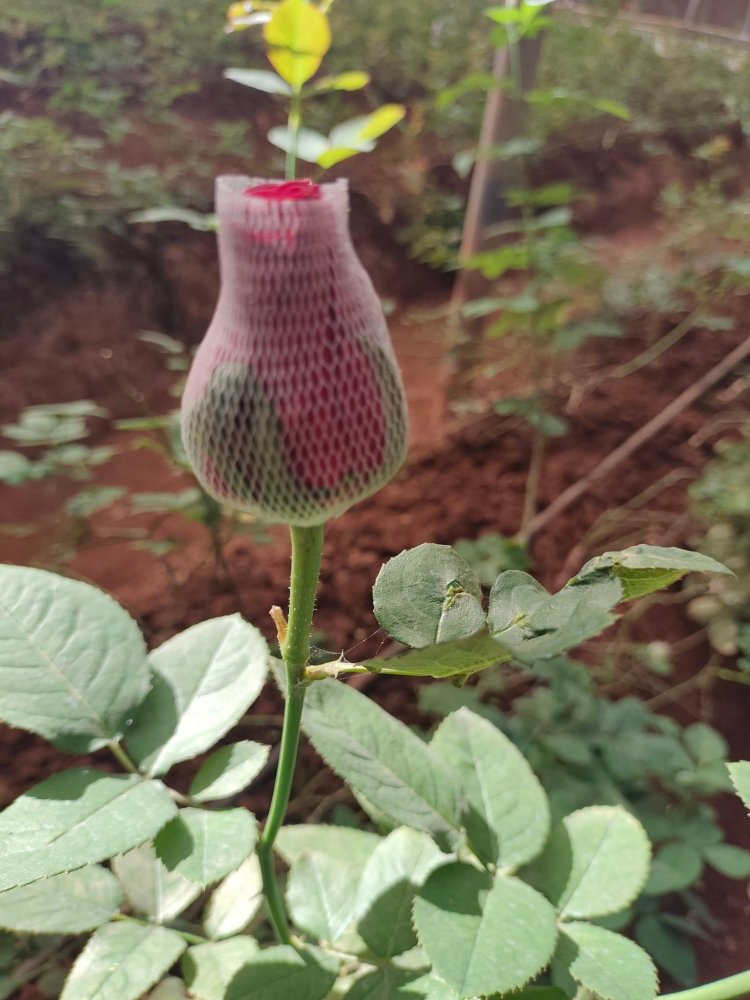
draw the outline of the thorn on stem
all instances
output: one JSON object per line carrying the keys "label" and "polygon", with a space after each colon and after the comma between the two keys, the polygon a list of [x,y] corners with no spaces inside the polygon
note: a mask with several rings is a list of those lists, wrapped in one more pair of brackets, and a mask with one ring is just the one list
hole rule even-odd
{"label": "thorn on stem", "polygon": [[282,652],[286,641],[288,629],[288,623],[283,611],[279,606],[272,606],[269,613],[276,627],[277,639]]}

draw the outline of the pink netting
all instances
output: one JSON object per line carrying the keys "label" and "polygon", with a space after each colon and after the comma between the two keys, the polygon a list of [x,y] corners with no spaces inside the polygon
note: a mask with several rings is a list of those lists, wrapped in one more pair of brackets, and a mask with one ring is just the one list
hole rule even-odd
{"label": "pink netting", "polygon": [[216,313],[194,361],[183,396],[182,427],[185,445],[199,480],[215,498],[268,520],[303,525],[317,524],[340,513],[387,482],[403,461],[407,438],[406,409],[400,377],[379,301],[352,247],[348,231],[348,192],[345,180],[320,186],[320,197],[275,198],[273,190],[253,197],[253,190],[270,182],[230,175],[216,180],[222,286]]}

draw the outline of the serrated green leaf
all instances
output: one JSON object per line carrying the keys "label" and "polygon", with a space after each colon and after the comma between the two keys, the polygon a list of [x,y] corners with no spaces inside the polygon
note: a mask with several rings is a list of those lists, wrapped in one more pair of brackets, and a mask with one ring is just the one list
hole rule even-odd
{"label": "serrated green leaf", "polygon": [[644,895],[658,895],[687,889],[700,877],[703,867],[703,861],[699,852],[687,843],[678,842],[667,844],[660,848],[653,860],[648,880],[643,888]]}
{"label": "serrated green leaf", "polygon": [[475,571],[449,546],[426,543],[401,553],[386,563],[380,570],[373,590],[375,615],[380,625],[399,641],[408,646],[420,648],[436,643],[474,636],[485,624],[485,615],[481,605],[482,589]]}
{"label": "serrated green leaf", "polygon": [[336,980],[338,969],[337,962],[312,949],[300,952],[289,946],[276,946],[259,951],[252,962],[236,974],[226,993],[225,1000],[289,1000],[294,997],[306,1000],[324,1000]]}
{"label": "serrated green leaf", "polygon": [[348,864],[346,856],[335,859],[325,854],[311,850],[302,853],[293,864],[287,880],[286,892],[289,911],[296,926],[314,938],[330,943],[336,942],[353,922],[358,872],[356,866]]}
{"label": "serrated green leaf", "polygon": [[420,832],[403,827],[396,830],[383,840],[372,854],[362,874],[357,892],[356,907],[358,933],[372,951],[380,957],[391,958],[408,950],[418,944],[411,920],[412,903],[417,891],[436,867],[450,859],[437,848],[432,839]]}
{"label": "serrated green leaf", "polygon": [[550,595],[534,578],[520,571],[510,570],[499,575],[490,593],[488,616],[489,634],[515,658],[526,663],[558,656],[605,630],[616,618],[610,611],[620,601],[621,587],[617,580],[598,577],[578,585],[570,584],[554,595]]}
{"label": "serrated green leaf", "polygon": [[[422,1000],[456,1000],[456,993],[433,973],[411,972],[391,966],[385,966],[357,980],[353,987],[346,994],[346,1000]],[[523,1000],[523,996],[514,995],[512,1000]],[[558,1000],[554,996],[548,1000]]]}
{"label": "serrated green leaf", "polygon": [[418,736],[367,697],[341,682],[331,681],[314,684],[307,694],[303,716],[303,728],[316,749],[336,773],[360,792],[378,808],[398,822],[433,833],[458,830],[461,813],[461,795],[454,776]]}
{"label": "serrated green leaf", "polygon": [[529,886],[517,879],[502,875],[493,876],[464,863],[455,863],[438,868],[429,878],[414,902],[414,921],[419,941],[427,954],[437,975],[455,990],[460,1000],[473,1000],[476,996],[516,990],[525,985],[547,965],[554,951],[557,935],[555,912],[546,899]]}
{"label": "serrated green leaf", "polygon": [[110,775],[87,769],[72,769],[52,776],[15,800],[0,816],[0,842],[4,845],[0,861],[0,891],[97,862],[129,850],[151,838],[176,813],[176,807],[164,785],[157,781],[143,781],[136,775],[120,776]]}
{"label": "serrated green leaf", "polygon": [[373,659],[364,661],[363,665],[374,672],[391,675],[432,677],[438,679],[455,676],[467,676],[510,659],[510,655],[496,642],[485,634],[479,634],[469,638],[443,642],[421,649],[412,650],[401,656],[389,659]]}
{"label": "serrated green leaf", "polygon": [[618,806],[591,806],[570,814],[553,832],[542,855],[534,864],[529,873],[530,881],[554,902],[563,918],[594,918],[616,913],[628,906],[642,889],[648,875],[650,858],[650,843],[641,825],[630,813]]}
{"label": "serrated green leaf", "polygon": [[607,552],[588,561],[571,583],[585,581],[603,572],[612,574],[620,580],[623,588],[623,601],[646,595],[669,586],[690,572],[700,572],[731,575],[731,570],[715,560],[703,554],[676,548],[645,545],[638,545],[618,552]]}
{"label": "serrated green leaf", "polygon": [[296,91],[316,73],[331,42],[331,33],[327,17],[319,8],[305,0],[283,0],[274,10],[270,19],[264,26],[264,37],[268,45],[268,59],[279,74]]}
{"label": "serrated green leaf", "polygon": [[191,782],[189,794],[194,801],[203,802],[229,797],[243,790],[259,773],[267,761],[270,747],[251,741],[242,741],[221,747],[205,761]]}
{"label": "serrated green leaf", "polygon": [[665,923],[657,914],[644,916],[636,922],[635,936],[639,945],[646,950],[659,967],[665,971],[682,986],[691,987],[697,984],[697,970],[695,956],[690,939]]}
{"label": "serrated green leaf", "polygon": [[138,763],[152,775],[164,774],[174,764],[191,758],[208,749],[238,721],[257,697],[265,682],[268,666],[267,646],[260,632],[236,614],[207,621],[190,628],[164,643],[150,654],[154,676],[153,687],[138,711],[127,739],[129,749]]}
{"label": "serrated green leaf", "polygon": [[509,739],[489,722],[465,707],[444,719],[431,742],[431,747],[449,765],[457,771],[467,802],[464,824],[472,848],[483,862],[505,868],[513,868],[531,861],[543,848],[549,832],[550,816],[546,794],[524,757]]}
{"label": "serrated green leaf", "polygon": [[134,911],[157,924],[167,923],[178,917],[200,894],[201,888],[175,872],[170,872],[156,854],[152,843],[147,843],[113,859],[112,866]]}
{"label": "serrated green leaf", "polygon": [[138,1000],[148,988],[155,984],[179,957],[187,946],[178,933],[162,927],[144,925],[131,921],[105,925],[98,929],[90,939],[74,964],[61,995],[61,1000]]}
{"label": "serrated green leaf", "polygon": [[73,872],[60,874],[20,887],[0,893],[0,928],[18,933],[75,935],[92,930],[110,920],[119,910],[123,897],[119,883],[109,871],[101,867],[92,865]]}
{"label": "serrated green leaf", "polygon": [[214,890],[206,906],[203,916],[203,927],[211,939],[220,939],[230,937],[243,931],[257,914],[263,902],[263,889],[261,872],[257,856],[253,854],[243,862],[237,870],[229,874]]}
{"label": "serrated green leaf", "polygon": [[750,762],[745,761],[731,763],[727,765],[732,783],[737,793],[740,797],[749,811],[750,809]]}
{"label": "serrated green leaf", "polygon": [[120,738],[134,710],[148,692],[149,678],[145,644],[136,623],[114,600],[94,587],[44,571],[15,566],[0,566],[0,719],[10,725],[30,730],[55,742],[69,752],[88,752]]}
{"label": "serrated green leaf", "polygon": [[649,956],[638,945],[620,935],[588,923],[576,922],[562,924],[558,956],[567,966],[574,979],[604,1000],[653,1000],[656,996],[658,984],[656,970]]}
{"label": "serrated green leaf", "polygon": [[373,832],[348,827],[319,824],[296,824],[282,827],[275,841],[275,849],[289,866],[295,864],[302,854],[312,850],[324,854],[333,859],[344,859],[359,869],[364,867],[372,853],[384,839]]}
{"label": "serrated green leaf", "polygon": [[282,95],[290,95],[292,90],[289,84],[275,73],[265,70],[234,68],[228,68],[223,75],[229,80],[251,88],[271,94]]}
{"label": "serrated green leaf", "polygon": [[[395,1000],[403,995],[399,987],[408,985],[409,989],[408,996],[414,1000],[426,996],[424,992],[417,990],[413,992],[411,988],[417,975],[390,966],[386,966],[359,978],[345,995],[346,1000]],[[454,1000],[455,996],[452,991],[448,991],[445,1000]],[[435,995],[434,1000],[443,1000],[439,995]]]}
{"label": "serrated green leaf", "polygon": [[228,988],[234,977],[244,966],[253,961],[259,951],[259,946],[253,938],[240,936],[228,940],[197,945],[188,949],[184,954],[181,961],[181,968],[191,996],[197,1000],[224,1000]]}
{"label": "serrated green leaf", "polygon": [[171,872],[175,872],[202,887],[217,882],[239,867],[254,850],[258,833],[257,822],[252,814],[241,808],[214,812],[189,807],[180,810],[177,816],[160,831],[154,842],[157,855]]}

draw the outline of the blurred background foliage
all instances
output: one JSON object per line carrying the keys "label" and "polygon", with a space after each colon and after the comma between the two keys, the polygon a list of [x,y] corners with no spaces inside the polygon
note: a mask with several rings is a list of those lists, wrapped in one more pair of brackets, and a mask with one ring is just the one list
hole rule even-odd
{"label": "blurred background foliage", "polygon": [[[226,34],[224,0],[202,0],[178,5],[162,0],[35,0],[34,5],[8,0],[0,8],[0,94],[6,109],[0,119],[0,269],[8,270],[28,231],[70,246],[103,267],[112,235],[125,235],[125,219],[135,209],[170,203],[206,210],[211,202],[211,179],[217,168],[276,169],[261,139],[279,111],[266,97],[250,96],[220,77],[226,65],[262,66],[262,47],[253,31]],[[443,0],[422,0],[417,4],[341,0],[331,8],[335,42],[328,61],[329,72],[350,69],[352,51],[373,76],[366,95],[338,96],[357,113],[384,101],[408,103],[411,117],[398,138],[399,162],[391,179],[397,187],[383,213],[396,216],[401,238],[414,256],[440,268],[452,264],[463,212],[467,170],[453,170],[454,157],[475,144],[486,93],[470,87],[454,99],[439,100],[441,94],[491,66],[491,31],[480,0],[451,5]],[[569,128],[604,134],[629,133],[648,153],[658,151],[657,136],[691,147],[723,128],[743,137],[750,126],[750,70],[746,51],[713,44],[648,38],[605,16],[591,26],[560,11],[546,35],[538,89],[571,94],[571,100],[540,101],[531,108],[530,132],[543,141],[535,156],[543,159],[545,144],[558,148],[570,140]],[[593,98],[619,102],[631,111],[631,120],[614,122],[590,105]],[[324,114],[339,112],[329,103]]]}

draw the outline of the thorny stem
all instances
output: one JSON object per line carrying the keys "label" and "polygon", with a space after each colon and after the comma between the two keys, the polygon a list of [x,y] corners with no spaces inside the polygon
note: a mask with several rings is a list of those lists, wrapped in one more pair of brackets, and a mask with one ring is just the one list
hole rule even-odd
{"label": "thorny stem", "polygon": [[310,650],[310,634],[322,553],[324,526],[304,527],[291,526],[292,558],[289,613],[287,636],[282,650],[286,671],[286,699],[276,779],[268,815],[258,848],[258,852],[268,913],[280,942],[291,943],[291,934],[274,868],[273,845],[287,811],[298,750],[302,712],[305,692],[304,676]]}
{"label": "thorny stem", "polygon": [[659,1000],[737,1000],[750,992],[750,970],[737,975],[709,984],[662,996]]}

